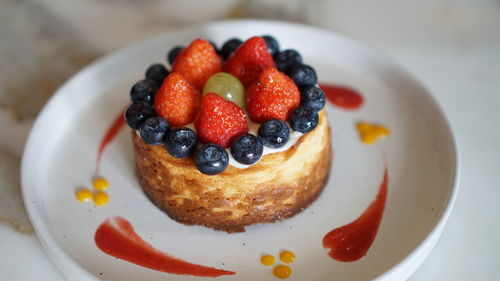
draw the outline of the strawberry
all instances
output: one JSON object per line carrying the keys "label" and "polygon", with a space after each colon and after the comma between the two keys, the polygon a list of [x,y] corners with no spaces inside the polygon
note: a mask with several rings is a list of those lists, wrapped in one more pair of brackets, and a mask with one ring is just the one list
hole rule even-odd
{"label": "strawberry", "polygon": [[214,93],[207,93],[202,99],[200,111],[194,123],[198,137],[203,143],[214,143],[226,148],[230,146],[233,139],[248,132],[247,118],[245,112],[233,102],[226,100]]}
{"label": "strawberry", "polygon": [[283,73],[279,71],[274,67],[271,67],[264,70],[260,75],[256,83],[252,84],[247,91],[247,100],[246,98],[248,113],[252,120],[259,123],[273,119],[279,119],[286,122],[291,112],[299,106],[300,100],[300,93],[297,87],[293,81]]}
{"label": "strawberry", "polygon": [[228,59],[225,65],[225,70],[239,79],[244,85],[246,87],[250,86],[253,82],[257,80],[261,72],[268,67],[274,67],[275,65],[274,61],[271,55],[268,51],[265,40],[261,37],[252,37],[242,44]]}
{"label": "strawberry", "polygon": [[175,127],[187,125],[194,120],[201,101],[201,97],[200,93],[182,74],[178,73],[172,72],[164,81],[161,87],[156,94],[154,99],[154,103],[156,114],[168,120],[171,126]]}
{"label": "strawberry", "polygon": [[183,74],[193,85],[199,89],[201,89],[210,76],[221,71],[221,60],[213,46],[208,41],[200,39],[195,39],[188,47],[182,50],[175,60],[173,65],[172,72],[178,72]]}

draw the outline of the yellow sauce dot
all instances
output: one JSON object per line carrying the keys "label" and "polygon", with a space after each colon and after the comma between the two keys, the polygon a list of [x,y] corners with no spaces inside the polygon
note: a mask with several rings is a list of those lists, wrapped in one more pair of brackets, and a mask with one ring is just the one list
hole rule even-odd
{"label": "yellow sauce dot", "polygon": [[379,138],[383,138],[387,137],[390,133],[390,130],[384,126],[380,125],[375,125],[365,122],[358,122],[356,126],[358,131],[360,135],[360,138],[363,143],[368,144],[370,145],[375,143]]}
{"label": "yellow sauce dot", "polygon": [[374,144],[376,142],[377,138],[378,137],[374,134],[370,133],[365,133],[361,135],[361,139],[363,143],[368,144]]}
{"label": "yellow sauce dot", "polygon": [[277,265],[273,270],[273,272],[274,276],[280,279],[285,279],[289,277],[291,275],[292,271],[290,267],[286,265]]}
{"label": "yellow sauce dot", "polygon": [[94,203],[98,206],[103,206],[107,204],[109,200],[109,197],[107,193],[103,191],[96,191],[93,195],[93,199]]}
{"label": "yellow sauce dot", "polygon": [[107,189],[109,185],[108,181],[105,179],[101,177],[98,177],[94,179],[92,183],[95,190],[103,191]]}
{"label": "yellow sauce dot", "polygon": [[390,130],[387,128],[383,126],[376,126],[374,129],[374,133],[378,135],[380,137],[386,137],[390,134]]}
{"label": "yellow sauce dot", "polygon": [[357,127],[358,131],[362,133],[365,132],[371,131],[373,127],[372,125],[366,122],[359,122],[358,124],[357,122]]}
{"label": "yellow sauce dot", "polygon": [[274,256],[270,255],[265,255],[261,257],[261,263],[266,266],[270,266],[274,264],[275,260]]}
{"label": "yellow sauce dot", "polygon": [[76,193],[76,199],[81,202],[85,202],[89,201],[92,197],[92,192],[90,190],[86,189],[79,189]]}
{"label": "yellow sauce dot", "polygon": [[291,263],[295,261],[295,254],[289,251],[282,251],[280,255],[280,260],[286,263]]}

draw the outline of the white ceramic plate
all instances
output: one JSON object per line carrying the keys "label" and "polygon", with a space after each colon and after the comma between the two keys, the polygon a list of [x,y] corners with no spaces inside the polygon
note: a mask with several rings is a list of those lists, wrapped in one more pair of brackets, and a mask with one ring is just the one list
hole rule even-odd
{"label": "white ceramic plate", "polygon": [[[31,220],[44,247],[60,270],[69,280],[182,280],[202,278],[166,274],[140,267],[104,254],[94,244],[93,236],[98,225],[111,216],[122,216],[132,223],[139,235],[158,249],[195,263],[236,271],[237,275],[220,277],[221,280],[277,280],[271,273],[271,268],[259,264],[260,255],[267,253],[277,256],[282,248],[296,252],[297,260],[291,264],[293,273],[289,280],[403,280],[410,276],[428,255],[440,235],[456,194],[458,161],[453,135],[443,114],[430,94],[405,71],[388,58],[362,45],[328,31],[301,25],[269,21],[226,21],[163,35],[112,54],[85,68],[60,88],[37,119],[26,146],[22,167],[23,194]],[[75,188],[90,186],[98,144],[112,120],[128,102],[130,85],[141,78],[148,65],[157,62],[164,62],[167,51],[177,44],[186,45],[195,37],[210,38],[219,45],[231,37],[247,38],[259,34],[272,34],[280,41],[282,48],[295,48],[303,54],[305,62],[315,67],[321,81],[351,86],[363,93],[366,102],[359,112],[328,107],[330,120],[333,128],[334,160],[329,182],[320,198],[302,213],[283,222],[248,227],[246,232],[231,235],[198,226],[185,226],[172,221],[154,206],[141,191],[134,173],[130,133],[124,129],[105,152],[102,164],[102,173],[110,182],[110,204],[97,208],[91,203],[79,203],[74,198]],[[387,158],[389,175],[389,192],[386,208],[379,232],[368,254],[357,262],[343,263],[329,258],[320,240],[330,230],[350,222],[361,214],[374,198],[382,181],[384,152]],[[360,120],[384,124],[392,130],[392,136],[373,146],[364,146],[358,138],[354,123]]]}

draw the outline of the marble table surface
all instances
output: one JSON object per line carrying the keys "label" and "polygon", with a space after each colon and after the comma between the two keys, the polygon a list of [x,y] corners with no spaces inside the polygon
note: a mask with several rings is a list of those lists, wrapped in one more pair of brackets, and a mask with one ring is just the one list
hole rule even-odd
{"label": "marble table surface", "polygon": [[[442,235],[432,253],[409,280],[500,280],[498,265],[500,258],[500,225],[497,220],[500,213],[500,184],[498,178],[500,166],[500,2],[494,0],[472,1],[420,1],[402,4],[397,1],[335,1],[316,0],[306,7],[304,1],[294,0],[290,8],[283,9],[283,0],[268,1],[270,7],[265,15],[259,14],[259,6],[267,1],[219,1],[225,10],[215,10],[200,21],[229,17],[260,16],[299,21],[326,27],[373,46],[396,59],[430,90],[446,112],[458,141],[461,164],[461,179],[457,201]],[[85,1],[42,0],[38,1],[23,0],[0,2],[0,36],[5,39],[0,44],[0,161],[0,280],[64,280],[43,250],[31,227],[22,206],[19,188],[19,166],[24,144],[35,116],[55,88],[88,62],[123,45],[194,22],[166,14],[158,14],[156,20],[146,16],[134,17],[138,5],[107,0]],[[107,40],[106,33],[128,23],[128,32]],[[103,21],[91,20],[78,14],[73,10],[94,15]],[[102,30],[95,33],[95,22],[102,24]],[[112,10],[115,18],[114,22],[107,16]],[[56,57],[57,61],[48,65],[44,63]],[[159,1],[168,6],[172,1]],[[155,7],[145,7],[147,13]],[[30,46],[25,46],[25,40],[30,40]],[[29,18],[25,22],[18,18]],[[163,18],[174,19],[167,22]]]}

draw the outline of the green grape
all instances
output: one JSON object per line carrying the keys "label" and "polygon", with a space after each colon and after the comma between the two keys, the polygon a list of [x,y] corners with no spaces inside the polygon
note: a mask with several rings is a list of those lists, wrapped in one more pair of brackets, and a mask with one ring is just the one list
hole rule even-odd
{"label": "green grape", "polygon": [[228,73],[223,72],[219,72],[219,73],[212,75],[207,81],[204,86],[202,94],[204,95],[210,92],[215,93],[219,95],[225,99],[233,102],[237,104],[240,108],[245,108],[245,91],[244,87],[238,78]]}

